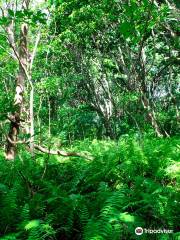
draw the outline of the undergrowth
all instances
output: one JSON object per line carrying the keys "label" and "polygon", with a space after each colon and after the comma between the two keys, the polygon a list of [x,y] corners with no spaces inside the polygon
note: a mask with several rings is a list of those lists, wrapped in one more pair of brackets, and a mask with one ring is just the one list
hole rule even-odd
{"label": "undergrowth", "polygon": [[[0,239],[5,240],[25,239],[32,240],[56,239],[61,240],[88,240],[151,239],[158,239],[162,240],[175,239],[180,239],[180,233],[178,229],[180,220],[180,205],[178,201],[180,199],[179,188],[180,173],[179,156],[179,147],[177,138],[165,139],[159,139],[148,137],[141,139],[137,136],[122,136],[118,142],[94,140],[90,142],[88,139],[81,142],[77,142],[72,149],[82,151],[86,150],[94,156],[94,160],[88,160],[81,158],[66,158],[37,154],[34,159],[22,150],[19,150],[19,155],[14,162],[7,162],[1,153],[0,160]],[[136,237],[135,230],[138,226],[149,229],[168,229],[173,230],[173,234],[144,234]]]}

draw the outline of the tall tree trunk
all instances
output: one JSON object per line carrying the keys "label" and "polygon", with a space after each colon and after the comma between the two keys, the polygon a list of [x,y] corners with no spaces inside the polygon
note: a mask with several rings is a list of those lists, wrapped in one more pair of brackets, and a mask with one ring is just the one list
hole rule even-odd
{"label": "tall tree trunk", "polygon": [[34,87],[31,80],[30,79],[31,83],[30,99],[29,109],[29,113],[30,129],[30,150],[33,157],[34,155]]}
{"label": "tall tree trunk", "polygon": [[156,135],[159,137],[163,137],[163,133],[162,135],[160,128],[158,124],[154,110],[152,109],[146,96],[145,97],[145,93],[142,97],[141,101],[143,106],[146,111],[147,109],[147,114],[150,121],[151,125],[155,131]]}
{"label": "tall tree trunk", "polygon": [[[28,29],[27,24],[22,24],[21,27],[20,35],[19,52],[17,58],[18,56],[19,64],[19,71],[16,80],[16,91],[14,101],[14,106],[12,106],[12,114],[9,118],[10,122],[10,128],[7,140],[6,155],[6,159],[8,160],[12,160],[15,158],[16,150],[16,141],[17,141],[21,123],[22,113],[22,111],[23,113],[25,108],[24,103],[24,97],[25,85],[26,75],[25,70],[27,71],[28,56],[27,41],[27,37]],[[13,48],[15,47],[15,46],[14,42],[11,42],[11,38],[9,41]],[[14,30],[11,25],[11,34],[14,34]]]}
{"label": "tall tree trunk", "polygon": [[105,129],[105,134],[106,136],[111,138],[112,139],[116,138],[115,137],[111,123],[111,120],[106,118],[105,119],[104,117],[103,122]]}

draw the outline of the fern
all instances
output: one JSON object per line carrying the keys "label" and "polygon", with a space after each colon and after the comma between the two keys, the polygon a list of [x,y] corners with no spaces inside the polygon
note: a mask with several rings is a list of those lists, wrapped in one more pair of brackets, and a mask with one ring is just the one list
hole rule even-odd
{"label": "fern", "polygon": [[[179,239],[178,227],[180,207],[178,201],[180,197],[178,191],[178,183],[179,179],[178,168],[178,155],[177,140],[145,138],[142,146],[142,142],[137,141],[135,137],[121,137],[118,143],[111,141],[100,141],[94,140],[91,144],[87,140],[77,144],[74,148],[80,151],[85,149],[93,153],[95,157],[93,161],[88,161],[73,159],[63,163],[63,158],[55,157],[50,158],[47,163],[46,156],[37,156],[33,162],[29,155],[22,153],[23,159],[18,159],[13,163],[6,162],[1,156],[0,161],[0,176],[1,180],[0,187],[0,239],[37,240],[55,239],[66,240],[76,239],[93,240],[105,240],[136,239],[135,228],[139,226],[154,229],[170,229],[174,230],[174,234],[164,236],[160,234],[152,236],[159,240],[164,239]],[[143,239],[148,240],[150,236],[144,234]]]}

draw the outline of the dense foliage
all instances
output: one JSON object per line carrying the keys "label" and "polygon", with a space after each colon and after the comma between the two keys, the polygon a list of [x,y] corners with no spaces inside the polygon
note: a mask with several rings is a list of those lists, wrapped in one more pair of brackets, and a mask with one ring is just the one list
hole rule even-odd
{"label": "dense foliage", "polygon": [[38,239],[116,239],[136,239],[134,231],[135,227],[140,226],[152,229],[174,229],[173,238],[167,234],[155,236],[144,235],[142,239],[178,239],[179,215],[180,206],[178,201],[180,197],[178,190],[179,173],[178,152],[179,148],[177,139],[158,139],[148,136],[142,139],[137,136],[131,136],[125,135],[120,138],[118,142],[110,141],[86,140],[83,142],[78,142],[74,145],[74,149],[87,150],[92,153],[95,157],[93,161],[86,161],[83,159],[70,159],[68,161],[61,157],[57,157],[37,155],[34,161],[26,154],[21,154],[15,163],[6,162],[1,155],[1,168],[0,172],[1,180],[0,189],[1,193],[0,208],[1,217],[0,222],[1,233],[6,235],[0,239],[27,239],[31,240]]}
{"label": "dense foliage", "polygon": [[[141,239],[180,240],[180,200],[179,185],[180,181],[179,108],[179,32],[179,2],[175,0],[85,0],[22,0],[12,1],[0,0],[0,181],[0,239],[5,240],[120,240]],[[138,227],[154,230],[172,230],[172,233],[157,234],[147,233],[137,236],[134,231]]]}

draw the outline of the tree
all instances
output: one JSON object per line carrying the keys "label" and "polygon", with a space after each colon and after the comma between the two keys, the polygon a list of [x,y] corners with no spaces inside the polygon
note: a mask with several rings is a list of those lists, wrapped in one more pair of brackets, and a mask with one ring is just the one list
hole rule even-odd
{"label": "tree", "polygon": [[[24,133],[30,134],[30,149],[33,154],[34,128],[33,103],[33,97],[34,89],[32,81],[32,68],[37,49],[37,46],[40,38],[40,34],[38,33],[32,54],[30,52],[28,40],[28,21],[32,20],[32,22],[41,21],[42,15],[38,16],[38,17],[29,9],[30,5],[30,1],[28,0],[26,1],[20,2],[5,4],[1,7],[2,15],[1,21],[3,29],[12,52],[11,56],[18,62],[19,68],[17,76],[15,80],[15,89],[16,89],[13,106],[11,108],[11,113],[8,118],[10,122],[10,126],[9,133],[7,137],[6,157],[9,161],[15,158],[16,148],[18,141],[18,136],[22,128],[24,129]],[[25,97],[25,93],[30,91],[30,98],[29,102]],[[28,126],[30,123],[30,127]],[[28,88],[28,90],[25,89]]]}

